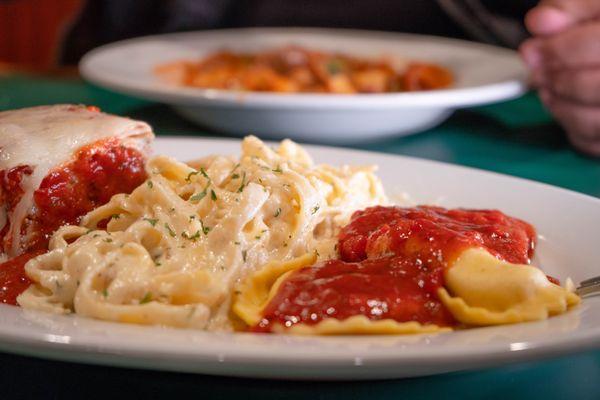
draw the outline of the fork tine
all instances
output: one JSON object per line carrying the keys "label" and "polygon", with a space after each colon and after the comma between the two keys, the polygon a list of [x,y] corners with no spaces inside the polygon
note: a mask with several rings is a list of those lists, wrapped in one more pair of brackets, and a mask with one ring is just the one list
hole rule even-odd
{"label": "fork tine", "polygon": [[600,295],[600,283],[593,285],[581,286],[576,289],[576,293],[580,296],[583,297],[587,297],[591,296]]}
{"label": "fork tine", "polygon": [[597,276],[583,281],[580,283],[580,287],[584,287],[597,284],[600,284],[600,276]]}

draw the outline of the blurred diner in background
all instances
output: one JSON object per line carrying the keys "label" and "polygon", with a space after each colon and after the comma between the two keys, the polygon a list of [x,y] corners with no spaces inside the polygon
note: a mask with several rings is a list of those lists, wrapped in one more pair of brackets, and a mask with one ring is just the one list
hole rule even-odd
{"label": "blurred diner in background", "polygon": [[73,0],[0,0],[0,61],[3,69],[24,68],[38,70],[49,70],[76,65],[81,56],[94,47],[118,40],[157,33],[239,27],[280,26],[334,27],[419,33],[466,39],[519,49],[531,75],[531,84],[538,89],[542,102],[562,126],[571,143],[580,151],[596,156],[600,155],[600,35],[600,2],[593,0],[511,0],[504,1],[482,0],[440,0],[408,1],[386,0],[312,0],[294,1],[260,0],[237,1],[231,0],[99,0],[95,1]]}

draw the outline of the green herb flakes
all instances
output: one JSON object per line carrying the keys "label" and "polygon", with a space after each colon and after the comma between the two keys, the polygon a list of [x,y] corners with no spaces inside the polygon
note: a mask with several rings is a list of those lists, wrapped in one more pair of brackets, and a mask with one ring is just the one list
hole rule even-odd
{"label": "green herb flakes", "polygon": [[185,179],[187,182],[191,182],[191,177],[196,175],[200,172],[198,171],[193,171],[189,173]]}
{"label": "green herb flakes", "polygon": [[155,227],[158,221],[158,219],[144,218],[142,219],[144,220],[151,224],[151,226]]}
{"label": "green herb flakes", "polygon": [[172,237],[176,237],[176,232],[172,229],[168,223],[164,223],[164,227],[166,228],[169,233],[170,236]]}
{"label": "green herb flakes", "polygon": [[243,173],[242,180],[241,184],[237,191],[239,193],[243,192],[244,189],[247,183],[246,180],[246,172],[244,171]]}
{"label": "green herb flakes", "polygon": [[203,191],[194,195],[189,198],[189,201],[194,202],[198,202],[202,200],[206,195],[206,190],[203,190]]}
{"label": "green herb flakes", "polygon": [[152,299],[152,294],[149,292],[148,291],[140,301],[139,304],[144,304],[149,303]]}

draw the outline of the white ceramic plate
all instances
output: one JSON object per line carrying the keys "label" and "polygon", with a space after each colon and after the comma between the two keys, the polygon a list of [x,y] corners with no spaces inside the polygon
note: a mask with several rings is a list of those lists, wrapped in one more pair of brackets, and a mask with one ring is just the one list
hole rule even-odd
{"label": "white ceramic plate", "polygon": [[[80,65],[81,74],[91,82],[124,93],[170,104],[185,117],[213,129],[243,136],[250,132],[273,138],[290,137],[297,140],[319,142],[351,142],[414,133],[431,127],[443,121],[457,108],[506,100],[521,95],[525,89],[525,72],[515,52],[500,48],[463,41],[405,34],[343,30],[288,28],[261,28],[197,32],[145,37],[111,44],[94,50],[84,57]],[[368,57],[378,57],[385,55],[402,60],[419,60],[435,62],[449,67],[455,73],[456,85],[451,89],[412,93],[344,95],[320,94],[284,94],[228,91],[179,87],[160,82],[152,72],[155,66],[165,62],[184,59],[198,59],[208,53],[225,48],[237,51],[258,51],[290,44],[295,44],[327,51],[337,51]]]}
{"label": "white ceramic plate", "polygon": [[[582,305],[566,314],[545,321],[496,327],[479,328],[434,335],[331,337],[303,337],[238,333],[224,334],[110,323],[73,316],[58,316],[0,305],[0,350],[56,359],[111,365],[252,377],[336,379],[398,378],[493,366],[505,363],[535,359],[600,347],[600,297],[585,300]],[[405,157],[323,147],[308,147],[317,162],[333,163],[378,164],[388,194],[409,193],[415,202],[482,208],[497,208],[533,223],[544,238],[540,241],[537,259],[547,273],[564,280],[568,275],[577,281],[599,274],[600,200],[546,185],[472,169]],[[166,139],[158,138],[155,153],[172,155],[183,161],[212,153],[239,154],[238,140]]]}

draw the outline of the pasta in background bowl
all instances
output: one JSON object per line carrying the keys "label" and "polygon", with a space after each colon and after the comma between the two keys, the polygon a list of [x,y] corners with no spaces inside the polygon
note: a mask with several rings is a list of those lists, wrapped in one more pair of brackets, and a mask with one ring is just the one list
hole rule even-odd
{"label": "pasta in background bowl", "polygon": [[[527,75],[516,52],[506,49],[463,41],[428,36],[340,29],[276,28],[249,28],[180,33],[138,38],[110,44],[91,51],[79,62],[82,76],[93,83],[119,92],[169,104],[181,115],[205,127],[242,137],[251,132],[263,138],[284,139],[325,143],[354,143],[417,133],[442,123],[457,108],[486,104],[518,97],[525,92]],[[202,82],[194,87],[180,84],[188,82],[188,63],[173,65],[165,70],[166,81],[157,78],[155,71],[158,66],[181,60],[197,60],[224,49],[234,53],[262,53],[291,45],[307,48],[323,54],[344,54],[363,59],[376,60],[387,56],[402,71],[410,61],[443,67],[452,73],[452,85],[439,85],[439,76],[448,78],[446,73],[428,73],[431,69],[414,66],[412,76],[418,84],[387,85],[387,75],[371,68],[366,74],[351,76],[334,64],[315,63],[314,73],[298,72],[300,76],[290,80],[274,77],[270,68],[252,69],[243,74],[247,85],[228,78],[227,68],[203,74]],[[396,91],[405,87],[425,88],[432,74],[435,90]],[[316,84],[300,85],[296,83],[317,78]],[[241,91],[244,86],[267,91]],[[192,76],[199,76],[192,65]],[[329,92],[351,92],[338,95]],[[272,89],[288,91],[283,93]]]}

